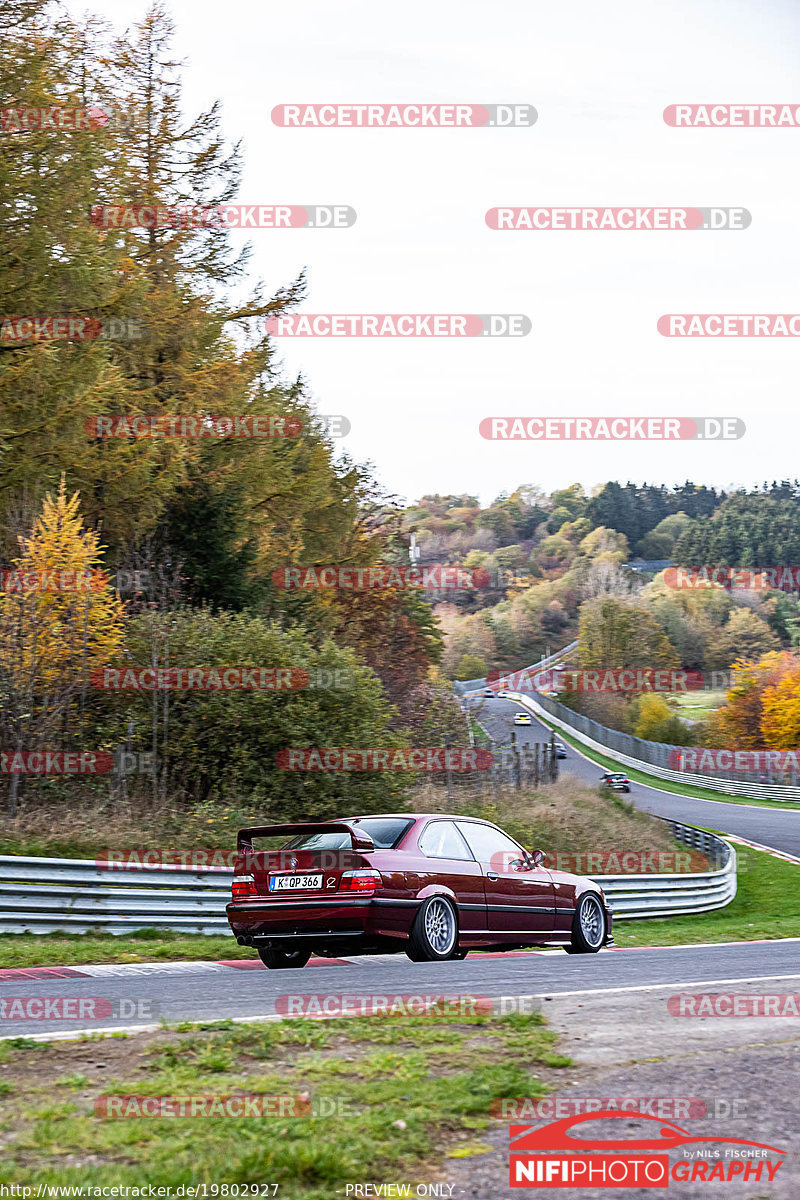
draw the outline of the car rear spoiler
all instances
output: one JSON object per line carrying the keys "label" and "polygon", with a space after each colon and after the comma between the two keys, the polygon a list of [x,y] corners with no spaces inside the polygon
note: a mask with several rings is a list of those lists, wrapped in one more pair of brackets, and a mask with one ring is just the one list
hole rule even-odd
{"label": "car rear spoiler", "polygon": [[342,821],[330,821],[328,822],[306,822],[253,827],[239,829],[237,836],[237,850],[241,852],[253,849],[253,838],[287,835],[303,833],[346,832],[350,835],[353,850],[375,851],[374,840],[365,832]]}

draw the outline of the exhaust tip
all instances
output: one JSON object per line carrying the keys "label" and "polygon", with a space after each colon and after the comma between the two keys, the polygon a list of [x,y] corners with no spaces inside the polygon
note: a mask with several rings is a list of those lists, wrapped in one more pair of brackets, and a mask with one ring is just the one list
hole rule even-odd
{"label": "exhaust tip", "polygon": [[246,938],[240,935],[238,936],[237,937],[237,944],[242,945],[246,944]]}

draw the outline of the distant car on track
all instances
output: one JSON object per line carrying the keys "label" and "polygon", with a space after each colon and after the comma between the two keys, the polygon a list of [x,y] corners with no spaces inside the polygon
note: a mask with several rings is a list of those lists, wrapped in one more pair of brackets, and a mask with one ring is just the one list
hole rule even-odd
{"label": "distant car on track", "polygon": [[487,687],[482,693],[484,697],[491,698],[496,698],[496,693],[492,689]]}
{"label": "distant car on track", "polygon": [[563,742],[559,741],[554,741],[554,746],[557,758],[561,759],[567,757],[567,752],[566,747]]}
{"label": "distant car on track", "polygon": [[[238,856],[227,915],[237,942],[255,948],[267,968],[303,968],[313,953],[325,957],[405,951],[412,961],[463,959],[471,949],[509,950],[550,944],[561,945],[568,953],[595,953],[611,941],[611,914],[601,888],[591,878],[543,868],[543,851],[529,852],[496,826],[478,818],[408,813],[240,829],[237,842]],[[256,849],[259,839],[281,842],[281,849]]]}
{"label": "distant car on track", "polygon": [[616,791],[630,792],[631,788],[630,782],[627,776],[623,773],[618,773],[604,772],[601,776],[601,785]]}
{"label": "distant car on track", "polygon": [[532,723],[532,719],[529,713],[523,711],[519,711],[514,714],[513,723],[516,726],[530,726]]}

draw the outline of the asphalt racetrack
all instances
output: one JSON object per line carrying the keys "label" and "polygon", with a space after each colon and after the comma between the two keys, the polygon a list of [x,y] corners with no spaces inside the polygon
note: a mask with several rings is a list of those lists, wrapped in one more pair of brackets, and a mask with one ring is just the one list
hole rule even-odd
{"label": "asphalt racetrack", "polygon": [[[695,799],[632,782],[629,798],[637,807],[660,816],[703,827],[730,833],[800,858],[800,811],[777,809],[741,803]],[[513,728],[519,745],[550,739],[551,731],[531,714],[532,726],[513,727],[514,712],[523,710],[518,702],[475,696],[468,699],[469,706],[491,737],[500,743],[508,743]],[[586,786],[597,787],[604,768],[585,757],[566,742],[567,758],[559,761],[560,772],[574,777]]]}

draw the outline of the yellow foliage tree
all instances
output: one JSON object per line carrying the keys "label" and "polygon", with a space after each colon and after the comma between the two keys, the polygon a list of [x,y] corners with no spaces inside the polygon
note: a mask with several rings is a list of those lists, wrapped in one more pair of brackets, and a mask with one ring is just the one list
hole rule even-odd
{"label": "yellow foliage tree", "polygon": [[765,746],[763,726],[764,702],[767,693],[773,694],[784,677],[794,675],[800,670],[800,659],[790,650],[766,653],[759,661],[735,660],[731,667],[735,681],[727,691],[725,704],[713,713],[707,724],[704,735],[704,744],[713,747],[756,749]]}
{"label": "yellow foliage tree", "polygon": [[766,690],[763,695],[761,724],[764,746],[771,748],[790,749],[800,746],[800,664],[796,669],[787,674],[776,684]]}
{"label": "yellow foliage tree", "polygon": [[16,686],[34,695],[82,687],[92,670],[105,664],[122,647],[124,606],[101,564],[99,535],[83,527],[78,492],[68,498],[63,474],[57,495],[47,494],[29,537],[19,537],[20,552],[0,597],[0,647],[4,664]]}

